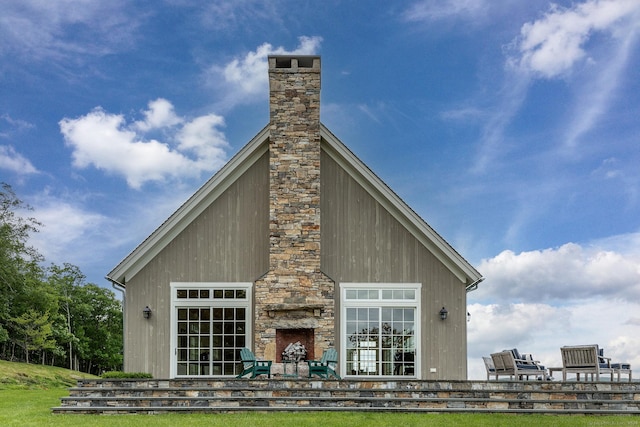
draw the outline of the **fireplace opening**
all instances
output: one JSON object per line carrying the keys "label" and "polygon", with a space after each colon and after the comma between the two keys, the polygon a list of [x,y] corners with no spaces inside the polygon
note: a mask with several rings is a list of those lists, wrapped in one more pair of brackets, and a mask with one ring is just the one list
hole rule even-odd
{"label": "fireplace opening", "polygon": [[278,363],[282,362],[282,354],[289,344],[300,342],[306,349],[306,356],[305,360],[314,360],[314,329],[276,329],[276,362]]}

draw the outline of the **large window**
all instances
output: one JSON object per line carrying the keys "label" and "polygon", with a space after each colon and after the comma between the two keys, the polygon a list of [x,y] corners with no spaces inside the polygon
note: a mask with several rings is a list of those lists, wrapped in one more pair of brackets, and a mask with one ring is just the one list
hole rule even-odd
{"label": "large window", "polygon": [[234,376],[238,368],[240,349],[248,346],[250,334],[250,306],[251,284],[225,283],[173,283],[171,287],[172,295],[172,341],[174,348],[172,359],[172,377],[193,376]]}
{"label": "large window", "polygon": [[366,376],[405,376],[414,377],[419,375],[419,336],[420,284],[375,285],[369,284],[342,284],[342,304],[343,308],[342,319],[344,358],[342,362],[346,368],[345,375]]}

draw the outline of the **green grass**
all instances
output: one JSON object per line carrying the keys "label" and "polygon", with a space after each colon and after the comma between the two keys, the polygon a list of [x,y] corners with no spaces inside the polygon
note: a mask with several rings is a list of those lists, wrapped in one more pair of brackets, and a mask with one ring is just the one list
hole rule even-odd
{"label": "green grass", "polygon": [[347,427],[356,426],[378,427],[383,426],[403,427],[416,426],[514,426],[522,427],[561,426],[640,426],[640,416],[565,416],[486,414],[436,414],[402,413],[264,413],[198,414],[137,415],[54,415],[49,408],[60,405],[60,397],[68,395],[68,383],[74,384],[77,376],[90,377],[76,372],[34,365],[18,364],[0,361],[0,426],[81,426],[85,427],[116,426],[205,426],[209,427],[226,426],[276,427],[333,426]]}
{"label": "green grass", "polygon": [[92,375],[56,367],[47,366],[5,361],[0,359],[0,390],[14,390],[64,388],[74,386],[79,378],[98,378]]}

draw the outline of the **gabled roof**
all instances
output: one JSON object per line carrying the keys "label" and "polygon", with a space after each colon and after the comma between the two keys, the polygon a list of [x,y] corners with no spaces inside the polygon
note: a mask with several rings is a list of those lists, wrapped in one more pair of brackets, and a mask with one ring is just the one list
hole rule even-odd
{"label": "gabled roof", "polygon": [[[112,270],[105,278],[124,287],[125,280],[134,276],[159,253],[232,184],[258,160],[268,149],[269,130],[267,125],[224,166],[200,188],[163,223]],[[359,159],[336,137],[323,125],[321,125],[322,149],[333,159],[397,220],[405,227],[446,266],[462,282],[466,284],[469,290],[483,279],[481,274],[471,265]]]}

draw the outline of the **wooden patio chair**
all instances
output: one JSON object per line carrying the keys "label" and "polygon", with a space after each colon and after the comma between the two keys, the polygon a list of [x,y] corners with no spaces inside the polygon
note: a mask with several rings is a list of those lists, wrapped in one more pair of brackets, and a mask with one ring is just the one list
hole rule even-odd
{"label": "wooden patio chair", "polygon": [[561,348],[562,359],[563,363],[563,381],[566,381],[567,373],[575,373],[578,381],[580,380],[580,375],[585,373],[585,381],[590,374],[592,382],[595,374],[596,381],[600,381],[600,374],[610,374],[612,382],[614,371],[611,366],[610,359],[600,355],[598,345],[581,345],[579,346],[565,346]]}
{"label": "wooden patio chair", "polygon": [[491,358],[495,368],[495,372],[493,373],[498,381],[499,376],[508,376],[517,380],[528,379],[532,376],[537,379],[539,377],[543,380],[547,380],[547,375],[545,367],[535,362],[521,358],[520,354],[515,350],[505,350],[501,352],[491,354]]}
{"label": "wooden patio chair", "polygon": [[235,378],[241,378],[248,374],[251,374],[250,378],[254,378],[259,375],[267,375],[269,379],[271,376],[271,369],[272,361],[262,360],[257,360],[255,356],[252,351],[247,348],[242,348],[240,352],[241,357],[241,361],[243,365],[243,371]]}
{"label": "wooden patio chair", "polygon": [[309,360],[307,361],[309,369],[308,377],[311,378],[314,374],[326,379],[332,376],[338,379],[341,377],[337,374],[336,369],[338,361],[338,354],[336,350],[330,347],[329,349],[325,350],[320,360]]}

